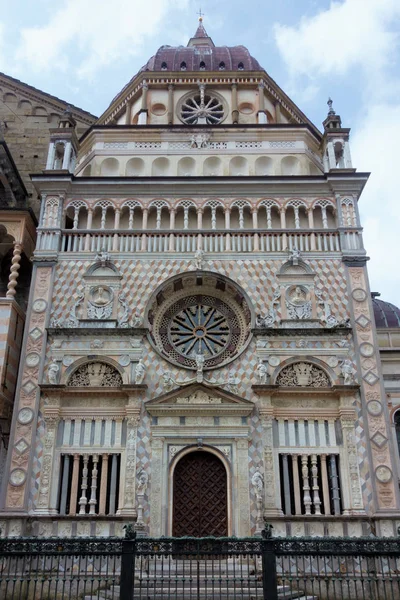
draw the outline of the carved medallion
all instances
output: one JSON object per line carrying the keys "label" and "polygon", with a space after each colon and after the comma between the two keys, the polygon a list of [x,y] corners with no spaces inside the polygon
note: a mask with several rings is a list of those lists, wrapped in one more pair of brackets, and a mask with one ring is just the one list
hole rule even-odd
{"label": "carved medallion", "polygon": [[42,299],[38,299],[36,300],[35,300],[32,307],[34,312],[41,313],[42,313],[46,310],[47,306],[47,304],[46,300]]}
{"label": "carved medallion", "polygon": [[26,425],[30,423],[33,420],[34,414],[31,408],[25,407],[20,410],[18,414],[18,420],[20,424]]}
{"label": "carved medallion", "polygon": [[375,474],[377,479],[382,483],[389,483],[392,479],[393,475],[391,470],[388,466],[384,465],[379,465],[375,470]]}
{"label": "carved medallion", "polygon": [[352,295],[353,299],[358,302],[362,302],[366,300],[367,296],[367,294],[365,290],[361,288],[357,288],[353,290]]}
{"label": "carved medallion", "polygon": [[30,352],[32,353],[27,354],[26,359],[26,365],[31,368],[35,367],[39,364],[40,360],[40,356],[39,354],[35,352]]}
{"label": "carved medallion", "polygon": [[17,469],[12,470],[10,474],[9,480],[12,485],[17,487],[23,485],[26,479],[26,471],[20,468],[15,468]]}
{"label": "carved medallion", "polygon": [[367,342],[363,342],[365,343],[360,344],[359,348],[361,355],[367,358],[373,356],[375,351],[373,345]]}
{"label": "carved medallion", "polygon": [[367,403],[367,409],[369,413],[373,416],[378,416],[382,414],[383,408],[382,404],[377,400],[372,400]]}
{"label": "carved medallion", "polygon": [[270,366],[275,367],[279,365],[280,364],[280,360],[278,356],[270,356],[268,360]]}

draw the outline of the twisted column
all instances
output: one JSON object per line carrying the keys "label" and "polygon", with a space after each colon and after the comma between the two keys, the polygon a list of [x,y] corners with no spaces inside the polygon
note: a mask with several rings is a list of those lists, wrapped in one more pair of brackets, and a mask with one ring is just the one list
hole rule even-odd
{"label": "twisted column", "polygon": [[21,255],[22,251],[22,245],[16,241],[14,244],[13,255],[11,263],[11,266],[9,280],[7,288],[6,298],[13,298],[16,294],[16,289],[18,277],[18,272],[20,268]]}

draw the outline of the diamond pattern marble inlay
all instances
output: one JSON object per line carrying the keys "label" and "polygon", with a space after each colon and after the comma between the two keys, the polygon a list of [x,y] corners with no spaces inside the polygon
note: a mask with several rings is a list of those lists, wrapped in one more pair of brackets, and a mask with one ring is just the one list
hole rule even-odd
{"label": "diamond pattern marble inlay", "polygon": [[22,386],[22,387],[24,391],[28,394],[29,394],[37,387],[36,384],[31,381],[29,381]]}
{"label": "diamond pattern marble inlay", "polygon": [[20,439],[15,445],[15,449],[21,454],[22,454],[30,447],[24,439]]}
{"label": "diamond pattern marble inlay", "polygon": [[372,371],[368,371],[364,376],[363,374],[363,379],[370,385],[372,386],[373,385],[378,381],[379,381],[379,377],[374,373]]}
{"label": "diamond pattern marble inlay", "polygon": [[367,327],[369,325],[370,321],[366,316],[361,314],[356,320],[357,323],[363,328]]}
{"label": "diamond pattern marble inlay", "polygon": [[387,440],[386,436],[384,436],[381,432],[377,431],[371,438],[371,441],[379,448],[383,447],[386,444]]}
{"label": "diamond pattern marble inlay", "polygon": [[41,337],[43,333],[39,328],[36,327],[30,331],[30,336],[36,341]]}

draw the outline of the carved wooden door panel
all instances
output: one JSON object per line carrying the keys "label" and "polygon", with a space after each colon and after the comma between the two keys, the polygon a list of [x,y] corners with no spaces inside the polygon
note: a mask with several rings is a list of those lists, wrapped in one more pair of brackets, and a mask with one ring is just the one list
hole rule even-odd
{"label": "carved wooden door panel", "polygon": [[204,451],[196,451],[183,457],[176,466],[174,474],[173,511],[173,536],[179,537],[184,536],[202,537],[207,536],[224,536],[228,535],[227,502],[227,478],[224,464],[214,455]]}

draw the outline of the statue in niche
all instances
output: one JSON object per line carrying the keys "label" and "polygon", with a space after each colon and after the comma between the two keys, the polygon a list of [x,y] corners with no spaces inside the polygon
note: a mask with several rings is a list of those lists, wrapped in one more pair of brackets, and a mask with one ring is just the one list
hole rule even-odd
{"label": "statue in niche", "polygon": [[262,501],[263,497],[263,492],[264,482],[262,474],[258,471],[256,471],[253,475],[251,481],[256,497],[257,501]]}
{"label": "statue in niche", "polygon": [[311,318],[312,314],[311,302],[307,300],[307,291],[300,286],[295,286],[294,289],[290,288],[287,293],[287,298],[286,305],[288,313],[289,318],[297,320],[300,319],[306,319]]}
{"label": "statue in niche", "polygon": [[105,266],[106,262],[108,262],[110,259],[109,253],[103,250],[97,254],[95,258],[95,262],[100,262],[103,267]]}
{"label": "statue in niche", "polygon": [[58,376],[60,368],[58,364],[54,362],[53,362],[49,365],[48,370],[48,382],[53,385],[57,385],[58,381]]}
{"label": "statue in niche", "polygon": [[291,297],[291,302],[296,305],[302,305],[306,302],[307,298],[306,294],[303,289],[299,286],[296,286],[294,291]]}
{"label": "statue in niche", "polygon": [[107,305],[110,301],[111,299],[111,295],[110,291],[105,288],[101,286],[99,286],[99,287],[93,290],[92,293],[92,298],[91,300],[95,305],[99,306],[103,306]]}
{"label": "statue in niche", "polygon": [[200,353],[196,353],[195,355],[195,359],[197,368],[197,373],[202,373],[205,361],[205,359],[204,354]]}
{"label": "statue in niche", "polygon": [[344,385],[351,385],[355,383],[355,379],[356,371],[351,360],[347,358],[341,362],[341,372],[344,379]]}
{"label": "statue in niche", "polygon": [[137,491],[138,495],[142,495],[144,494],[147,487],[148,481],[148,475],[144,469],[141,469],[138,474],[138,482]]}
{"label": "statue in niche", "polygon": [[137,328],[141,326],[142,322],[142,320],[140,314],[137,312],[136,311],[132,318],[132,322],[131,325],[133,328]]}
{"label": "statue in niche", "polygon": [[135,371],[135,384],[138,385],[142,384],[144,380],[146,372],[146,368],[144,364],[143,363],[143,359],[140,359],[136,366]]}
{"label": "statue in niche", "polygon": [[258,383],[261,385],[265,385],[267,382],[268,378],[268,374],[267,367],[264,362],[260,360],[256,368],[256,371],[258,379]]}
{"label": "statue in niche", "polygon": [[289,260],[293,263],[292,264],[297,266],[301,258],[301,254],[297,247],[293,247],[290,251],[290,256]]}
{"label": "statue in niche", "polygon": [[162,375],[163,381],[163,385],[166,391],[171,391],[174,387],[176,385],[170,371],[164,371]]}

